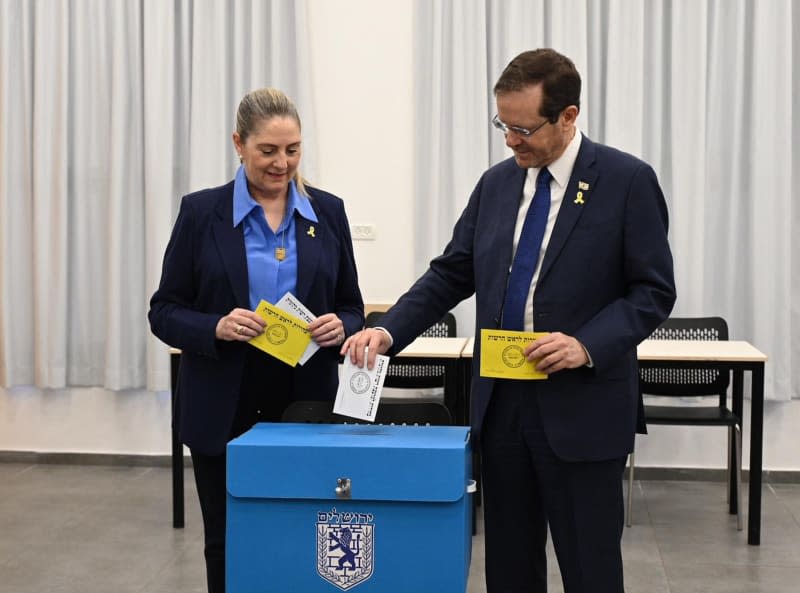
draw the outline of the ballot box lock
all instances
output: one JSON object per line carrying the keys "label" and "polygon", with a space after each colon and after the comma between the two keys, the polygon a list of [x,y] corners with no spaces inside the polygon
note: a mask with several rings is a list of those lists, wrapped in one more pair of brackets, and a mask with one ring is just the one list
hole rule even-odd
{"label": "ballot box lock", "polygon": [[351,499],[351,480],[348,478],[337,478],[337,486],[335,489],[336,496],[340,499]]}

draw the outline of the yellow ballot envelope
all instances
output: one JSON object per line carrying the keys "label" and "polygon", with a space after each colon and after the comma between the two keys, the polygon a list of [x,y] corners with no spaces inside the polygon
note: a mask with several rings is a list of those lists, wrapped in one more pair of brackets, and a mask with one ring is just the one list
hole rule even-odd
{"label": "yellow ballot envelope", "polygon": [[263,300],[257,306],[256,311],[266,322],[265,332],[251,339],[249,343],[259,349],[292,366],[296,366],[311,340],[311,335],[307,328],[307,323]]}
{"label": "yellow ballot envelope", "polygon": [[536,362],[527,361],[523,352],[525,347],[537,338],[548,335],[544,332],[523,332],[517,331],[481,329],[480,376],[485,377],[528,380],[547,379],[548,375],[536,370],[535,366]]}

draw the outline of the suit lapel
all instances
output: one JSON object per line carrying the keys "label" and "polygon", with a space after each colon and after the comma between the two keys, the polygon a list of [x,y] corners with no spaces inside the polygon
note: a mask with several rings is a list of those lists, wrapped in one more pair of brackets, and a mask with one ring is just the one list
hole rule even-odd
{"label": "suit lapel", "polygon": [[231,182],[230,190],[217,206],[217,219],[213,227],[213,233],[220,256],[224,262],[224,267],[227,272],[236,303],[240,307],[250,309],[249,289],[245,248],[242,223],[235,227],[233,226],[232,215],[233,208],[232,204],[233,186]]}
{"label": "suit lapel", "polygon": [[491,203],[488,207],[492,215],[486,222],[481,224],[494,229],[494,235],[488,235],[488,240],[484,243],[491,246],[492,252],[491,256],[493,263],[489,268],[483,271],[487,274],[486,281],[482,283],[482,287],[487,290],[489,296],[486,301],[489,310],[496,311],[498,320],[502,309],[508,275],[512,262],[514,233],[525,181],[527,170],[520,168],[515,164],[510,175],[497,188]]}
{"label": "suit lapel", "polygon": [[517,167],[517,169],[502,187],[498,191],[498,199],[503,200],[502,204],[498,204],[494,211],[498,214],[497,227],[498,234],[497,238],[498,256],[503,264],[506,273],[510,268],[512,261],[513,241],[517,218],[525,182],[527,170]]}
{"label": "suit lapel", "polygon": [[[296,297],[302,302],[306,302],[315,276],[323,245],[327,238],[325,234],[328,230],[318,222],[310,221],[299,215],[295,215],[295,230],[298,255]],[[321,220],[320,213],[314,208],[317,218]],[[312,207],[314,207],[313,201],[311,201]]]}
{"label": "suit lapel", "polygon": [[594,168],[595,154],[594,144],[584,135],[564,196],[543,260],[537,284],[540,285],[554,263],[576,223],[582,214],[585,207],[591,197],[598,171]]}

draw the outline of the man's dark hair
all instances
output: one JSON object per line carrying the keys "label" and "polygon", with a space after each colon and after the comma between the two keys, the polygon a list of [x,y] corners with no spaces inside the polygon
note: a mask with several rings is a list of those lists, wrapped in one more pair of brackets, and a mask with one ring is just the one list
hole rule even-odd
{"label": "man's dark hair", "polygon": [[581,79],[572,61],[568,58],[552,49],[544,48],[524,52],[515,57],[506,67],[500,76],[494,88],[494,95],[523,90],[523,88],[542,83],[543,99],[539,114],[548,119],[551,123],[555,123],[563,109],[570,105],[580,108]]}

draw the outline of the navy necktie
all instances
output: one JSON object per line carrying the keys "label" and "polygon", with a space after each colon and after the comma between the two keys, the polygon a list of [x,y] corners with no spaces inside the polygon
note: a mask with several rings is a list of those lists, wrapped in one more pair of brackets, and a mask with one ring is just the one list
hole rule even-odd
{"label": "navy necktie", "polygon": [[502,323],[503,329],[520,331],[524,329],[524,315],[526,302],[534,272],[536,268],[550,208],[550,183],[552,176],[547,168],[542,168],[538,174],[534,196],[526,215],[509,276],[503,308]]}

